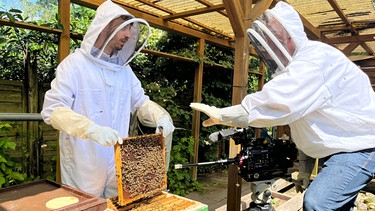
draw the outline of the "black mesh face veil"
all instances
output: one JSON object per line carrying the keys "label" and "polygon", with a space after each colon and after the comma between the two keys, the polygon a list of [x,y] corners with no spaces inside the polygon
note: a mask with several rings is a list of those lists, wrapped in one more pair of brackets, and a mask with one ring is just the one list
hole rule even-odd
{"label": "black mesh face veil", "polygon": [[268,71],[272,74],[274,74],[280,71],[283,71],[292,59],[291,55],[288,52],[282,43],[285,43],[284,37],[280,37],[277,30],[272,31],[266,27],[269,21],[268,17],[265,13],[253,23],[253,26],[247,30],[247,34],[251,42],[258,54],[262,60],[267,66]]}
{"label": "black mesh face veil", "polygon": [[108,44],[109,46],[111,41],[116,35],[116,34],[122,31],[128,34],[129,38],[121,38],[124,40],[120,40],[124,43],[121,49],[117,49],[114,53],[116,55],[110,55],[113,59],[112,63],[113,62],[123,66],[127,65],[140,51],[144,47],[147,42],[148,38],[150,34],[150,29],[149,25],[145,20],[137,18],[131,18],[126,20],[125,20],[120,24],[114,28],[108,33],[99,49],[96,49],[96,51],[92,51],[92,55],[97,58],[103,59],[103,57],[107,57],[104,54],[104,50]]}
{"label": "black mesh face veil", "polygon": [[266,64],[268,71],[270,71],[272,74],[275,73],[278,67],[277,63],[275,61],[272,57],[273,56],[269,54],[264,46],[264,45],[261,44],[261,41],[257,40],[260,38],[257,39],[255,34],[251,31],[248,30],[248,36],[250,40],[250,42],[253,46],[263,62]]}
{"label": "black mesh face veil", "polygon": [[247,30],[247,34],[249,38],[251,43],[260,57],[262,61],[266,64],[268,70],[271,74],[275,74],[276,72],[281,71],[285,69],[285,67],[277,57],[270,47],[268,45],[264,39],[254,30],[250,28],[250,29]]}

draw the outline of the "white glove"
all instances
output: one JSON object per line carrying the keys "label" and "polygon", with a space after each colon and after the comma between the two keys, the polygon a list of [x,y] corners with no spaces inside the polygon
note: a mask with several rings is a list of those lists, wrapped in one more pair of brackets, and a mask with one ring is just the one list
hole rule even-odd
{"label": "white glove", "polygon": [[211,133],[209,136],[209,137],[210,142],[214,143],[212,142],[217,142],[219,137],[219,133],[220,133],[218,130],[217,132]]}
{"label": "white glove", "polygon": [[168,172],[170,161],[170,156],[172,145],[172,141],[173,135],[172,133],[168,135],[169,136],[164,137],[165,147],[165,162],[166,172]]}
{"label": "white glove", "polygon": [[75,112],[67,107],[57,107],[52,113],[50,118],[52,126],[56,129],[62,131],[66,133],[80,138],[85,139],[89,138],[105,146],[114,145],[117,141],[122,145],[122,140],[119,135],[118,132],[108,127],[99,126],[84,116]]}
{"label": "white glove", "polygon": [[214,106],[210,106],[205,104],[199,103],[191,103],[190,106],[193,109],[198,111],[203,112],[208,116],[211,117],[207,120],[203,121],[202,125],[205,127],[212,126],[212,125],[221,124],[231,126],[231,123],[229,122],[225,123],[221,121],[221,117],[219,114],[219,109]]}
{"label": "white glove", "polygon": [[92,140],[104,146],[110,146],[114,145],[118,142],[120,144],[124,143],[123,142],[123,141],[119,135],[119,133],[115,130],[109,127],[104,126],[100,126],[96,124],[93,124],[89,126],[86,132],[86,135]]}
{"label": "white glove", "polygon": [[169,117],[166,115],[165,115],[157,121],[156,133],[161,132],[163,133],[163,137],[165,137],[172,133],[173,132],[175,128]]}
{"label": "white glove", "polygon": [[206,127],[219,124],[228,126],[233,127],[241,127],[243,128],[248,127],[249,122],[249,118],[248,114],[245,110],[241,105],[237,105],[223,108],[219,109],[214,106],[210,106],[205,104],[199,103],[192,103],[191,102],[190,107],[198,111],[203,112],[210,117],[208,120],[203,121],[202,126]]}

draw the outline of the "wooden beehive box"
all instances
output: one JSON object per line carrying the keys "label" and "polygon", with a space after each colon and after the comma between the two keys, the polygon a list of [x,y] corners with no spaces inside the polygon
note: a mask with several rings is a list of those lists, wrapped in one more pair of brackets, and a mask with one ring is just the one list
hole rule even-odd
{"label": "wooden beehive box", "polygon": [[125,206],[119,206],[117,203],[117,197],[108,199],[108,209],[115,211],[177,211],[175,210],[184,211],[208,211],[208,206],[199,202],[195,201],[172,194],[163,192],[160,192],[150,198],[146,198],[132,203]]}
{"label": "wooden beehive box", "polygon": [[23,184],[0,189],[0,210],[15,211],[31,211],[29,210],[48,211],[52,210],[47,207],[47,203],[51,200],[57,199],[61,197],[69,197],[78,198],[78,202],[76,203],[61,207],[53,210],[62,211],[82,210],[87,211],[104,211],[107,207],[107,200],[95,196],[74,188],[48,180],[39,180],[41,181],[32,182]]}
{"label": "wooden beehive box", "polygon": [[116,172],[118,187],[118,198],[117,205],[124,206],[140,199],[150,197],[158,193],[167,188],[167,179],[165,163],[165,152],[164,139],[161,133],[131,137],[123,139],[123,144],[119,145],[120,144],[115,145]]}

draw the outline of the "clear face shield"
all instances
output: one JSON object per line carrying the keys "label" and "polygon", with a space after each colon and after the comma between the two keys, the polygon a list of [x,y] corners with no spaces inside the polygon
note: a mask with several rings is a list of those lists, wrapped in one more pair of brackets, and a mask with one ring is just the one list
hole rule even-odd
{"label": "clear face shield", "polygon": [[146,44],[150,34],[150,29],[149,25],[145,20],[137,18],[132,18],[125,20],[121,17],[111,21],[99,36],[96,42],[98,51],[92,52],[93,56],[119,65],[124,66],[128,65],[131,60],[141,51]]}
{"label": "clear face shield", "polygon": [[278,36],[276,31],[272,32],[261,20],[265,18],[263,14],[258,20],[254,21],[253,26],[247,30],[247,34],[249,38],[251,43],[262,60],[266,65],[269,72],[274,76],[279,72],[284,70],[289,63],[292,59],[291,55],[288,52],[282,43],[285,41]]}

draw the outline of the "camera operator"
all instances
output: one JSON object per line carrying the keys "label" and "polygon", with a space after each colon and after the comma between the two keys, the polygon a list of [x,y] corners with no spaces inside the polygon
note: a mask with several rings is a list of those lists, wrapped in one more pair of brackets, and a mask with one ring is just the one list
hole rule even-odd
{"label": "camera operator", "polygon": [[[291,6],[284,2],[279,2],[271,9],[264,12],[247,32],[252,44],[261,58],[267,65],[269,71],[273,71],[273,79],[266,83],[261,91],[246,96],[241,104],[223,108],[219,108],[199,103],[192,103],[191,108],[206,113],[210,118],[202,123],[205,127],[218,124],[241,127],[265,127],[283,125],[289,125],[291,130],[291,136],[298,149],[309,157],[318,158],[325,161],[320,172],[306,190],[303,203],[303,210],[349,210],[353,209],[358,192],[372,179],[375,171],[375,95],[367,75],[363,72],[342,53],[338,49],[321,42],[308,40],[304,30],[303,24],[298,14]],[[312,164],[307,164],[305,173],[300,171],[299,180],[309,181]]]}

